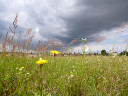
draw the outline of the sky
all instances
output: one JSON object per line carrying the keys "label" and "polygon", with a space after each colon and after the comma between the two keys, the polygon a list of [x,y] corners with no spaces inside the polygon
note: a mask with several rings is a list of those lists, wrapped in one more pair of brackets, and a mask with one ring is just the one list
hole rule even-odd
{"label": "sky", "polygon": [[[31,34],[29,37],[31,36],[34,35],[31,44],[33,44],[31,50],[35,50],[34,49],[37,45],[39,40],[41,40],[43,45],[46,42],[51,38],[51,44],[52,40],[61,40],[57,43],[60,44],[60,45],[57,51],[60,50],[62,44],[65,42],[65,44],[63,47],[63,51],[64,53],[67,48],[72,48],[73,50],[72,54],[73,53],[79,53],[83,52],[82,49],[83,44],[82,41],[78,41],[74,43],[68,47],[69,43],[76,38],[79,38],[79,40],[86,38],[85,45],[84,44],[86,54],[87,53],[93,53],[98,51],[99,54],[102,50],[106,50],[108,54],[113,49],[113,52],[117,52],[119,53],[123,51],[127,50],[127,43],[126,41],[128,37],[128,1],[126,0],[19,0],[0,0],[0,34],[2,34],[0,40],[1,40],[6,37],[7,32],[8,32],[8,36],[13,36],[13,35],[12,30],[14,33],[15,32],[14,40],[12,40],[17,42],[17,41],[20,31],[21,33],[21,41],[27,38],[26,36],[25,38],[27,30],[32,27]],[[16,17],[16,13],[17,15],[17,27],[14,31],[14,27],[13,23]],[[96,43],[98,39],[103,38],[101,37],[106,37],[100,42]],[[120,27],[125,23],[125,27]],[[10,48],[7,44],[6,48]],[[50,50],[50,46],[49,45],[48,50]],[[9,30],[11,29],[12,31]]]}

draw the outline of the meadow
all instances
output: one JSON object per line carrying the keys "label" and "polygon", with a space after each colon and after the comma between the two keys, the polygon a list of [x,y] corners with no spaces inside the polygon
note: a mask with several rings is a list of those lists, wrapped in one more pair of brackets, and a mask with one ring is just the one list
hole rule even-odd
{"label": "meadow", "polygon": [[[56,52],[55,52],[57,49],[59,45],[54,46],[54,39],[52,42],[50,48],[52,49],[48,52],[53,56],[46,55],[47,47],[49,46],[51,39],[46,43],[45,43],[43,48],[41,45],[41,41],[39,41],[39,42],[35,48],[35,51],[43,53],[44,54],[39,55],[39,54],[35,57],[28,57],[29,50],[31,46],[31,42],[33,37],[33,35],[29,37],[29,39],[22,42],[20,42],[21,34],[18,38],[17,43],[12,41],[14,37],[15,33],[15,32],[11,32],[14,34],[11,39],[6,34],[6,38],[2,39],[0,42],[2,45],[1,50],[2,48],[2,52],[0,55],[0,95],[3,96],[128,96],[128,65],[127,60],[128,60],[127,56],[111,56],[113,55],[107,56],[101,56],[103,55],[95,56],[94,55],[88,56],[75,56],[77,57],[71,56],[61,56],[62,51],[64,44],[64,42],[62,45],[60,50]],[[13,47],[10,51],[11,52],[10,57],[7,51],[6,53],[6,44],[11,45],[12,43]],[[17,54],[14,52],[16,48],[16,46],[19,46],[19,53]],[[31,29],[27,29],[29,30],[26,33],[26,37],[30,35]],[[74,43],[78,41],[78,39],[74,39],[69,45],[69,46]],[[27,54],[22,54],[24,53],[20,50],[23,49],[27,49]],[[16,26],[17,16],[16,17],[13,23],[15,25],[14,31],[17,26]],[[84,41],[87,39],[82,39],[83,43],[83,47],[84,48]],[[97,41],[98,43],[102,41],[102,39],[101,39]],[[85,51],[83,49],[83,55]],[[54,52],[50,52],[53,50],[54,50]],[[11,28],[9,29],[12,31]]]}

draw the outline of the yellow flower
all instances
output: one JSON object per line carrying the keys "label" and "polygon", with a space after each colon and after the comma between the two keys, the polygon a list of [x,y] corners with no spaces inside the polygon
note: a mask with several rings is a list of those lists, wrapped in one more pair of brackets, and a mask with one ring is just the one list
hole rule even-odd
{"label": "yellow flower", "polygon": [[48,60],[41,59],[38,61],[35,62],[40,65],[46,63],[48,63]]}
{"label": "yellow flower", "polygon": [[20,67],[23,69],[24,69],[24,67]]}
{"label": "yellow flower", "polygon": [[6,56],[8,56],[7,53]]}
{"label": "yellow flower", "polygon": [[55,57],[57,53],[58,54],[61,53],[56,51],[51,51],[51,54],[52,52]]}

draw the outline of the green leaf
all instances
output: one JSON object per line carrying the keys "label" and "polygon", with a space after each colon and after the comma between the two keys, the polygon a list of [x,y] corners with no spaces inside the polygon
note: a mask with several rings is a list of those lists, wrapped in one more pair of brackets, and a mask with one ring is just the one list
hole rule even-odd
{"label": "green leaf", "polygon": [[38,94],[32,90],[31,90],[34,95],[34,96],[38,96]]}
{"label": "green leaf", "polygon": [[45,96],[51,96],[51,94],[49,93]]}

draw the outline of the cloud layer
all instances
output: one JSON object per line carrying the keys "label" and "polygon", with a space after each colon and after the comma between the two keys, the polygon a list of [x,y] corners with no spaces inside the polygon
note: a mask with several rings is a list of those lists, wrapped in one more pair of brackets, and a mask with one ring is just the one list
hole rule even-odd
{"label": "cloud layer", "polygon": [[[97,52],[97,50],[102,51],[100,50],[105,49],[108,51],[114,44],[114,42],[109,39],[114,40],[117,34],[116,33],[118,28],[120,28],[123,23],[128,21],[128,11],[127,13],[128,7],[128,2],[125,0],[53,0],[19,0],[21,1],[13,0],[4,0],[0,1],[0,33],[2,34],[2,38],[5,38],[7,31],[11,36],[12,34],[9,28],[10,27],[15,33],[14,41],[16,41],[18,36],[21,30],[22,40],[26,38],[24,37],[26,33],[29,28],[32,28],[31,34],[35,35],[35,36],[32,41],[33,46],[32,50],[36,46],[39,40],[43,40],[43,44],[46,40],[46,43],[51,37],[51,40],[55,39],[56,40],[60,40],[59,44],[61,44],[66,40],[65,44],[64,49],[67,48],[68,44],[73,40],[76,38],[87,38],[86,45],[85,44],[86,48],[88,44],[93,43],[95,44],[91,45],[93,52]],[[81,50],[82,44],[81,40],[77,42],[70,46],[74,48],[74,52],[78,53],[78,50]],[[123,51],[126,49],[126,45],[124,42],[123,45],[117,43],[118,46],[122,48],[114,50],[117,51]],[[16,19],[16,14],[18,14],[17,23],[18,27],[14,31],[14,26],[13,24],[15,17]],[[95,46],[96,42],[100,37],[106,37],[102,42],[106,45],[104,45],[100,43],[96,45]],[[122,36],[127,36],[123,39],[126,39],[128,34],[127,33],[127,28],[126,31],[122,32]],[[89,49],[86,49],[86,52],[89,52]],[[117,40],[121,42],[121,38]],[[60,50],[61,46],[59,46]]]}

